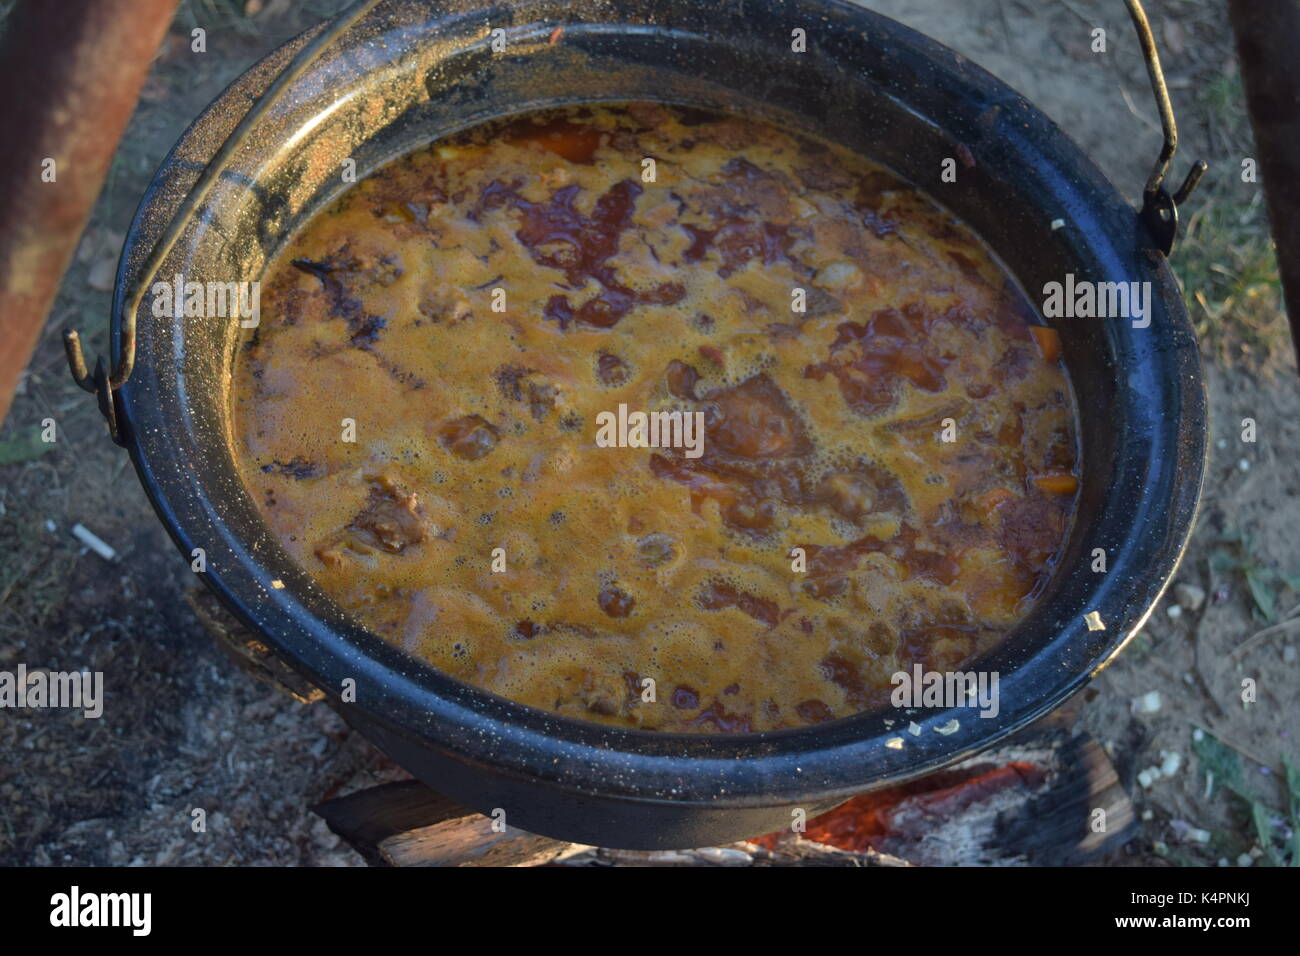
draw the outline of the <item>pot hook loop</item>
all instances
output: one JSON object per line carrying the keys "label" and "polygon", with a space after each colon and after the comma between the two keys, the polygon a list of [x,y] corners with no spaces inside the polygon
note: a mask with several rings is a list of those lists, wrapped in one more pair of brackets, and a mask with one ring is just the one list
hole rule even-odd
{"label": "pot hook loop", "polygon": [[1144,188],[1141,217],[1161,253],[1167,256],[1171,253],[1178,228],[1178,206],[1189,197],[1208,168],[1206,161],[1199,160],[1192,166],[1182,184],[1172,195],[1163,184],[1178,146],[1177,128],[1168,91],[1151,27],[1140,0],[1125,0],[1136,30],[1159,111],[1164,138],[1162,149]]}
{"label": "pot hook loop", "polygon": [[68,328],[63,335],[65,352],[73,378],[82,389],[96,396],[98,406],[107,423],[110,436],[119,447],[127,444],[119,428],[116,390],[107,371],[102,357],[97,359],[94,374],[88,372],[78,333]]}

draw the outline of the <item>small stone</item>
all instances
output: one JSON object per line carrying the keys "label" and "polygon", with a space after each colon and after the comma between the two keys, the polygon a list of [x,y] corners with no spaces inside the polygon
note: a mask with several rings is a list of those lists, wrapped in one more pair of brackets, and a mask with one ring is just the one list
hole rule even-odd
{"label": "small stone", "polygon": [[1175,598],[1179,606],[1188,611],[1194,612],[1200,609],[1206,598],[1206,592],[1201,588],[1195,585],[1187,583],[1180,583],[1175,585],[1174,592]]}
{"label": "small stone", "polygon": [[1183,609],[1179,604],[1171,604],[1166,607],[1166,613],[1169,618],[1175,620],[1181,616]]}
{"label": "small stone", "polygon": [[1163,761],[1160,766],[1160,771],[1162,775],[1167,777],[1176,774],[1180,768],[1182,759],[1180,754],[1176,752],[1162,752]]}
{"label": "small stone", "polygon": [[1250,468],[1250,464],[1248,460],[1244,458],[1238,460],[1237,466],[1241,472],[1248,472]]}
{"label": "small stone", "polygon": [[1253,865],[1253,859],[1249,853],[1241,853],[1237,859],[1237,865],[1240,867],[1248,867]]}
{"label": "small stone", "polygon": [[1294,663],[1297,658],[1297,651],[1294,645],[1288,644],[1283,646],[1283,658],[1285,663]]}
{"label": "small stone", "polygon": [[1162,706],[1161,696],[1159,691],[1151,691],[1144,695],[1133,700],[1133,710],[1136,713],[1147,714],[1153,714],[1159,712]]}
{"label": "small stone", "polygon": [[87,281],[91,288],[97,291],[112,291],[114,286],[116,270],[116,258],[105,257],[100,259],[93,264],[88,272]]}

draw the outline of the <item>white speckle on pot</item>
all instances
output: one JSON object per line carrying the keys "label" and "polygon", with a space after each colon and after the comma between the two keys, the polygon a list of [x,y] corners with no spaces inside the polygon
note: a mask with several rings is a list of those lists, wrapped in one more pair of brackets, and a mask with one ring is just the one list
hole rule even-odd
{"label": "white speckle on pot", "polygon": [[904,741],[902,737],[892,737],[887,740],[885,744],[886,748],[894,750],[902,750],[904,745]]}

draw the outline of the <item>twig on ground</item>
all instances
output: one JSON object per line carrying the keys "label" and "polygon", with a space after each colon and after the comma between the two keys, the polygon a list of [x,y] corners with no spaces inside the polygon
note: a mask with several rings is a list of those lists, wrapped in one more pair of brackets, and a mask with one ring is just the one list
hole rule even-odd
{"label": "twig on ground", "polygon": [[1230,656],[1235,657],[1243,653],[1253,645],[1268,638],[1287,631],[1294,627],[1300,627],[1300,605],[1297,605],[1284,615],[1283,619],[1254,633],[1230,652]]}

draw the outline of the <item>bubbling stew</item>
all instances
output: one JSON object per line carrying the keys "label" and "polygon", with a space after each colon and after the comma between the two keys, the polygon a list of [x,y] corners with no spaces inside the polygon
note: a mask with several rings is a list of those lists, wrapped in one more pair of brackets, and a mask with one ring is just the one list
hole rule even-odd
{"label": "bubbling stew", "polygon": [[676,732],[745,732],[811,725],[887,704],[895,672],[957,670],[1000,643],[1042,592],[1068,533],[1079,483],[1075,414],[1057,340],[1001,266],[961,223],[893,174],[835,146],[757,120],[656,103],[564,108],[497,122],[436,142],[378,170],[309,222],[265,272],[259,325],[241,345],[232,385],[234,443],[246,486],[285,550],[360,624],[451,676],[524,704],[608,725]]}

